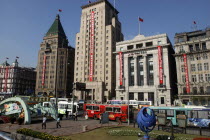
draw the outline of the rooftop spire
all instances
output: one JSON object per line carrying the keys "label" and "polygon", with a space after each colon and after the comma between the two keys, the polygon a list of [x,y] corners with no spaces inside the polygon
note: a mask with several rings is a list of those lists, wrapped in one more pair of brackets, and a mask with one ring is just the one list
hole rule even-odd
{"label": "rooftop spire", "polygon": [[46,35],[46,36],[53,35],[59,35],[66,36],[61,23],[60,21],[60,17],[59,14],[57,14],[55,20],[48,31]]}

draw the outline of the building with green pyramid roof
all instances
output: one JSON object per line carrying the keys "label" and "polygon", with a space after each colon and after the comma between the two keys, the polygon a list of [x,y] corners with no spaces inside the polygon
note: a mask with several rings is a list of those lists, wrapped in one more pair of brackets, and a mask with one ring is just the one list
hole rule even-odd
{"label": "building with green pyramid roof", "polygon": [[38,54],[38,58],[36,84],[36,94],[39,96],[45,96],[56,97],[56,93],[58,98],[59,97],[67,97],[70,95],[72,88],[74,69],[74,48],[68,45],[68,40],[65,33],[60,20],[60,16],[57,14],[55,19],[53,23],[47,32],[43,39],[43,41],[40,45],[40,49]]}

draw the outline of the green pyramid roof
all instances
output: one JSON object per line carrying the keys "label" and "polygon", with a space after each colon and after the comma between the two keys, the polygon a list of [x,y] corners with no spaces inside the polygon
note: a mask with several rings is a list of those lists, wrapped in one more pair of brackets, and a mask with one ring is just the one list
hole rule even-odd
{"label": "green pyramid roof", "polygon": [[60,21],[60,16],[57,14],[56,18],[54,22],[51,26],[46,35],[47,36],[51,34],[52,35],[59,35],[57,34],[66,36]]}

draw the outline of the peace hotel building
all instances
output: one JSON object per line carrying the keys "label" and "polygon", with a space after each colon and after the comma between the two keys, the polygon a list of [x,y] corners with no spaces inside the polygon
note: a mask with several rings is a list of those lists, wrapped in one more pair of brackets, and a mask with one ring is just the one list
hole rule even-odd
{"label": "peace hotel building", "polygon": [[98,0],[98,1],[85,5],[81,7],[82,9],[80,31],[76,36],[75,59],[75,65],[74,82],[82,83],[86,85],[84,90],[75,90],[75,95],[80,99],[92,100],[96,100],[100,102],[105,102],[113,96],[115,96],[115,58],[113,54],[115,50],[116,46],[116,42],[123,41],[123,36],[121,32],[121,24],[118,20],[118,11],[110,4],[108,0]]}
{"label": "peace hotel building", "polygon": [[57,15],[52,25],[46,34],[43,39],[43,41],[40,46],[40,49],[38,55],[37,73],[36,82],[36,94],[39,95],[56,97],[56,93],[58,97],[69,97],[71,92],[72,92],[72,87],[74,72],[74,50],[75,49],[70,46],[68,46],[68,40],[61,24],[59,15]]}
{"label": "peace hotel building", "polygon": [[128,100],[151,101],[153,105],[160,106],[170,106],[172,102],[172,98],[177,91],[176,86],[176,73],[175,60],[173,56],[174,51],[170,42],[166,34],[161,34],[152,36],[145,37],[144,35],[140,35],[136,36],[133,40],[118,42],[116,48],[116,99],[121,100]]}
{"label": "peace hotel building", "polygon": [[178,88],[179,98],[183,103],[187,103],[189,101],[196,105],[210,105],[210,71],[209,67],[210,63],[209,61],[210,55],[210,28],[206,28],[205,30],[199,30],[190,32],[178,33],[175,36],[175,54],[177,69]]}

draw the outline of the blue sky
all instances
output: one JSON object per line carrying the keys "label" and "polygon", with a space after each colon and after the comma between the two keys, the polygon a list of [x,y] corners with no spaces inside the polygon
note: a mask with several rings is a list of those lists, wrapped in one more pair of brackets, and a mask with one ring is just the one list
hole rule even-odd
{"label": "blue sky", "polygon": [[[58,11],[58,9],[63,9],[60,14],[63,27],[66,34],[69,40],[69,44],[74,47],[75,45],[75,35],[79,30],[80,24],[81,6],[87,4],[89,0],[12,0],[0,0],[0,63],[4,62],[6,57],[10,58],[7,62],[11,63],[15,61],[16,56],[19,56],[19,62],[21,66],[32,67],[36,67],[39,48],[43,38],[53,22]],[[208,25],[210,28],[210,0],[116,0],[116,9],[120,12],[118,16],[122,24],[122,31],[126,40],[131,39],[138,34],[138,15],[145,20],[141,25],[141,34],[148,36],[163,33],[167,33],[172,43],[174,42],[174,35],[181,32],[192,31],[193,21],[196,21],[198,29],[205,29]],[[114,0],[108,0],[113,4]]]}

